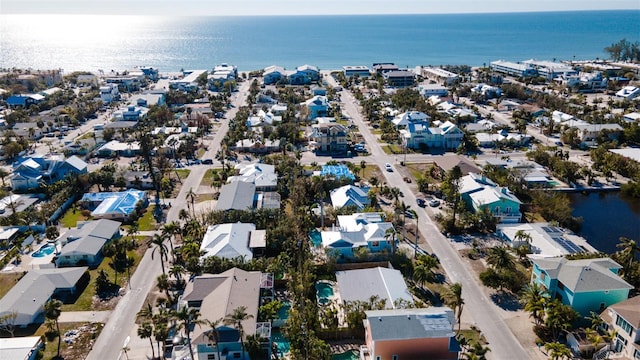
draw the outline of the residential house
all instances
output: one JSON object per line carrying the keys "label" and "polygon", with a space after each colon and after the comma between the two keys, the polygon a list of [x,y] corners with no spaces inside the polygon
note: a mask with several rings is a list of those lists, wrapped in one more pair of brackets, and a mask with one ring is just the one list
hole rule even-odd
{"label": "residential house", "polygon": [[116,101],[120,99],[120,95],[119,90],[117,84],[111,83],[109,83],[99,87],[100,94],[100,98],[104,103],[108,104],[114,101]]}
{"label": "residential house", "polygon": [[448,150],[454,150],[458,148],[461,143],[464,133],[456,125],[448,121],[444,123],[440,124],[436,127],[431,127],[428,121],[421,122],[410,122],[405,129],[400,130],[400,134],[403,142],[403,146],[413,149],[417,149],[423,146],[430,148],[436,148]]}
{"label": "residential house", "polygon": [[250,210],[263,208],[268,209],[280,209],[280,195],[276,192],[257,192],[255,184],[251,182],[239,181],[233,181],[223,186],[220,191],[220,195],[215,206],[216,211],[241,210],[250,211]]}
{"label": "residential house", "polygon": [[[88,278],[87,267],[73,267],[71,268],[50,268],[32,269],[15,284],[7,294],[0,298],[0,317],[15,312],[17,316],[13,322],[15,326],[25,327],[31,324],[39,324],[44,322],[44,306],[50,299],[54,298],[63,300],[67,297],[75,294],[84,286],[89,282]],[[81,283],[80,279],[84,279]]]}
{"label": "residential house", "polygon": [[27,337],[0,338],[0,359],[7,360],[35,360],[39,358],[39,350],[43,348],[44,344],[42,336],[30,336]]}
{"label": "residential house", "polygon": [[14,166],[13,173],[10,177],[13,191],[25,191],[38,188],[41,182],[50,184],[63,179],[70,174],[86,174],[88,164],[76,156],[72,156],[68,158],[61,154],[45,154],[26,158],[19,160]]}
{"label": "residential house", "polygon": [[292,85],[307,85],[319,80],[320,74],[318,68],[314,66],[310,65],[303,65],[296,68],[295,72],[288,75],[289,83]]}
{"label": "residential house", "polygon": [[365,207],[369,205],[370,201],[368,197],[368,188],[363,188],[352,185],[346,185],[330,191],[330,195],[332,206],[336,209],[348,206],[354,206],[360,211],[364,210]]}
{"label": "residential house", "polygon": [[380,75],[382,75],[387,72],[400,70],[399,69],[399,67],[393,63],[373,63],[372,67],[375,72]]}
{"label": "residential house", "polygon": [[166,104],[165,97],[165,93],[145,93],[141,94],[136,94],[132,95],[129,99],[129,105],[142,108],[149,108],[154,105],[161,106]]}
{"label": "residential house", "polygon": [[102,249],[106,244],[112,240],[120,237],[120,222],[104,219],[99,219],[81,224],[75,229],[70,229],[59,238],[63,246],[55,261],[57,267],[84,266],[97,267],[103,259]]}
{"label": "residential house", "polygon": [[522,180],[529,188],[540,187],[551,187],[553,179],[545,167],[532,161],[525,160],[509,161],[496,158],[487,158],[485,161],[485,166],[492,166],[500,168],[508,168]]}
{"label": "residential house", "polygon": [[388,230],[393,228],[393,223],[384,221],[383,214],[379,213],[357,213],[346,216],[338,216],[338,227],[328,231],[322,231],[321,234],[322,245],[328,253],[335,254],[339,260],[350,259],[354,259],[355,251],[359,248],[366,248],[368,252],[373,254],[391,251],[395,236],[391,236]]}
{"label": "residential house", "polygon": [[521,203],[519,199],[505,187],[500,187],[484,176],[474,173],[470,173],[461,179],[459,189],[462,199],[467,205],[471,209],[476,212],[480,212],[488,209],[500,222],[509,223],[520,222],[521,216],[520,207]]}
{"label": "residential house", "polygon": [[[249,316],[241,322],[245,338],[256,333],[261,290],[264,289],[263,274],[255,271],[245,271],[237,268],[233,268],[219,274],[204,274],[196,277],[187,283],[185,290],[179,301],[179,306],[198,309],[202,319],[221,319],[232,313],[241,306]],[[214,359],[218,360],[217,353],[223,355],[221,360],[247,358],[247,354],[243,355],[240,339],[240,332],[236,329],[221,324],[216,328],[217,334],[217,343],[211,328],[206,326],[195,326],[192,335],[192,343],[198,360]],[[189,356],[189,350],[187,346],[175,346],[173,350],[172,359],[184,358]]]}
{"label": "residential house", "polygon": [[409,309],[379,310],[365,311],[366,317],[364,321],[365,333],[365,345],[360,348],[361,360],[383,360],[424,359],[457,360],[460,347],[456,339],[454,330],[455,322],[454,311],[447,307],[427,307],[429,308]]}
{"label": "residential house", "polygon": [[442,176],[453,169],[456,165],[459,167],[463,176],[467,175],[470,173],[480,173],[481,169],[474,163],[466,157],[455,154],[445,154],[445,155],[434,157],[434,164],[437,176]]}
{"label": "residential house", "polygon": [[328,177],[336,179],[345,179],[355,180],[355,176],[347,166],[343,164],[337,165],[322,165],[320,172],[314,172],[314,176]]}
{"label": "residential house", "polygon": [[19,213],[24,211],[36,203],[40,201],[40,199],[37,195],[33,194],[12,194],[6,196],[0,200],[0,217],[7,217],[13,214],[15,209],[15,213]]}
{"label": "residential house", "polygon": [[277,152],[281,150],[280,145],[280,140],[261,139],[261,138],[256,139],[250,138],[252,139],[244,139],[238,140],[234,146],[231,149],[238,152],[245,152],[257,154],[265,154]]}
{"label": "residential house", "polygon": [[179,90],[187,92],[196,89],[198,86],[198,78],[203,75],[207,75],[207,70],[188,70],[183,72],[183,78],[181,79],[173,80],[169,81],[170,88]]}
{"label": "residential house", "polygon": [[591,311],[601,312],[607,307],[628,299],[629,291],[634,287],[625,282],[617,273],[622,268],[619,264],[609,258],[604,258],[573,260],[568,260],[562,256],[555,258],[531,258],[533,265],[531,281],[543,287],[551,298],[560,300],[565,304],[569,305],[582,316],[588,316]]}
{"label": "residential house", "polygon": [[376,268],[359,269],[340,271],[336,271],[336,279],[341,301],[344,303],[357,301],[368,302],[372,297],[376,297],[380,300],[385,302],[385,309],[395,309],[413,304],[413,298],[408,288],[400,271],[392,268],[374,267]]}
{"label": "residential house", "polygon": [[147,114],[149,110],[147,107],[132,105],[118,110],[113,113],[113,119],[116,121],[132,121],[137,122],[146,118]]}
{"label": "residential house", "polygon": [[[553,226],[548,223],[542,222],[538,223],[497,224],[496,234],[509,245],[515,248],[522,246],[529,246],[533,257],[539,258],[550,257],[555,257],[581,253],[593,253],[598,251],[584,239],[569,230]],[[530,239],[523,239],[518,236],[519,232],[529,235]]]}
{"label": "residential house", "polygon": [[227,224],[208,225],[206,233],[201,243],[200,250],[202,254],[201,259],[213,256],[229,259],[241,258],[247,261],[252,259],[257,252],[262,253],[266,246],[266,230],[256,230],[255,224],[243,223],[227,223]]}
{"label": "residential house", "polygon": [[154,185],[150,175],[148,171],[128,171],[123,174],[123,176],[126,182],[126,188],[129,189],[131,188],[141,190],[147,190],[154,189]]}
{"label": "residential house", "polygon": [[33,141],[41,139],[44,137],[43,130],[37,126],[37,122],[18,122],[20,123],[15,123],[11,129],[16,137],[22,137],[29,140]]}
{"label": "residential house", "polygon": [[246,123],[247,127],[252,128],[261,127],[265,125],[271,126],[276,124],[273,123],[278,123],[282,121],[282,115],[275,115],[270,112],[266,112],[261,109],[254,115],[249,116]]}
{"label": "residential house", "polygon": [[626,114],[623,116],[623,120],[630,123],[636,122],[640,122],[640,112],[633,112]]}
{"label": "residential house", "polygon": [[91,215],[94,219],[111,219],[125,221],[129,219],[132,214],[136,211],[137,206],[147,207],[148,203],[148,199],[145,191],[133,189],[129,189],[123,192],[109,192],[87,193],[83,195],[81,202],[84,207],[92,210]]}
{"label": "residential house", "polygon": [[426,98],[428,98],[432,96],[436,96],[443,97],[448,95],[448,89],[444,86],[437,84],[421,84],[423,85],[418,85],[418,90],[421,95]]}
{"label": "residential house", "polygon": [[481,83],[477,85],[470,90],[472,91],[470,92],[479,94],[486,99],[489,99],[498,98],[502,96],[502,89],[498,87],[496,87]]}
{"label": "residential house", "polygon": [[106,143],[100,147],[97,151],[97,155],[100,157],[116,157],[114,156],[130,157],[137,156],[140,152],[140,146],[138,142],[122,142],[115,140],[113,140]]}
{"label": "residential house", "polygon": [[616,91],[616,96],[621,99],[624,100],[632,100],[640,96],[640,88],[633,86],[626,86],[617,92]]}
{"label": "residential house", "polygon": [[344,125],[335,123],[323,123],[319,124],[314,124],[308,137],[313,142],[309,144],[316,149],[319,153],[342,154],[348,150],[347,129]]}
{"label": "residential house", "polygon": [[329,105],[328,100],[326,96],[317,95],[309,99],[302,104],[308,109],[308,113],[307,117],[309,120],[313,120],[318,117],[322,117],[327,116]]}
{"label": "residential house", "polygon": [[413,86],[415,79],[415,75],[413,72],[406,70],[396,70],[392,71],[383,72],[383,76],[389,86],[401,88],[406,87]]}
{"label": "residential house", "polygon": [[42,95],[38,94],[19,94],[17,95],[13,95],[7,98],[6,103],[9,108],[28,107],[32,105],[41,103],[46,98]]}
{"label": "residential house", "polygon": [[610,140],[615,140],[622,134],[624,129],[618,124],[584,124],[572,126],[577,129],[577,134],[582,146],[596,146],[598,143],[598,139],[604,130],[607,134],[607,138]]}
{"label": "residential house", "polygon": [[236,175],[229,177],[227,182],[243,182],[254,183],[256,191],[277,191],[278,174],[275,171],[275,167],[274,165],[259,163],[239,163],[234,167]]}
{"label": "residential house", "polygon": [[489,148],[493,148],[500,145],[519,146],[525,145],[533,138],[529,135],[517,133],[511,133],[504,129],[497,133],[493,133],[479,132],[475,134],[477,140],[480,147]]}
{"label": "residential house", "polygon": [[408,112],[401,113],[395,116],[392,122],[396,127],[407,126],[411,123],[416,122],[418,123],[427,122],[430,120],[430,116],[422,112],[418,111],[406,111]]}
{"label": "residential house", "polygon": [[286,72],[284,68],[276,65],[272,65],[264,69],[263,76],[263,80],[264,84],[269,85],[274,84],[281,80],[286,78]]}
{"label": "residential house", "polygon": [[640,296],[636,296],[631,298],[610,306],[599,315],[604,322],[607,330],[612,331],[616,334],[612,344],[611,350],[616,353],[612,358],[617,358],[621,356],[628,359],[640,359]]}

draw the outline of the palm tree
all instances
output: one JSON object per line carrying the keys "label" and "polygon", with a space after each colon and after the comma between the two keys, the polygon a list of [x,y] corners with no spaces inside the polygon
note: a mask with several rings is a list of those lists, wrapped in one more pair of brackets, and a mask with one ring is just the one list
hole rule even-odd
{"label": "palm tree", "polygon": [[218,330],[218,326],[223,323],[224,319],[225,318],[219,318],[218,320],[212,321],[205,319],[204,322],[207,326],[211,328],[211,330],[208,335],[211,340],[211,336],[215,342],[216,346],[217,355],[216,359],[220,359],[220,347],[218,341],[219,343],[220,334]]}
{"label": "palm tree", "polygon": [[615,253],[617,259],[621,264],[626,275],[628,276],[629,270],[633,268],[633,263],[637,261],[637,254],[640,253],[640,245],[638,245],[636,241],[625,237],[621,237],[619,243],[615,246],[620,249],[620,250]]}
{"label": "palm tree", "polygon": [[532,240],[532,236],[527,232],[523,230],[519,230],[514,234],[514,239],[516,242],[520,242],[524,241],[527,245],[527,247],[530,247],[530,244]]}
{"label": "palm tree", "polygon": [[0,168],[0,180],[1,178],[3,188],[5,188],[6,187],[5,180],[6,177],[9,176],[9,172],[3,168]]}
{"label": "palm tree", "polygon": [[534,320],[535,324],[537,325],[541,324],[544,317],[545,305],[548,299],[548,295],[540,285],[536,282],[526,286],[523,290],[520,301],[524,306],[524,310],[530,313],[530,315]]}
{"label": "palm tree", "polygon": [[384,239],[390,244],[391,248],[391,254],[393,258],[395,255],[396,240],[396,236],[397,232],[393,226],[390,226],[385,232]]}
{"label": "palm tree", "polygon": [[186,195],[186,198],[189,199],[191,205],[192,217],[193,218],[195,219],[195,199],[197,196],[197,194],[192,190],[194,189],[190,188]]}
{"label": "palm tree", "polygon": [[164,225],[162,229],[162,234],[168,237],[171,251],[172,259],[174,263],[176,262],[174,248],[173,240],[175,239],[175,236],[181,233],[181,228],[179,223],[175,221],[173,221]]}
{"label": "palm tree", "polygon": [[156,358],[155,357],[155,350],[153,344],[152,338],[153,332],[153,327],[152,323],[146,321],[140,325],[137,330],[137,332],[138,336],[142,339],[144,339],[148,338],[150,342],[150,344],[152,351],[152,359]]}
{"label": "palm tree", "polygon": [[571,360],[572,355],[570,349],[565,346],[565,345],[558,342],[554,342],[550,343],[546,343],[544,346],[549,353],[550,358],[554,360],[558,360],[566,358]]}
{"label": "palm tree", "polygon": [[248,319],[253,318],[253,315],[246,313],[246,306],[241,306],[234,309],[232,313],[227,315],[223,321],[227,324],[232,325],[239,331],[241,343],[241,347],[244,355],[244,342],[243,338],[244,336],[244,332],[242,322]]}
{"label": "palm tree", "polygon": [[366,164],[366,163],[363,159],[360,163],[360,167],[362,174],[362,178],[363,180],[365,176]]}
{"label": "palm tree", "polygon": [[444,294],[444,298],[445,304],[453,308],[456,315],[457,320],[458,324],[458,333],[460,332],[461,326],[461,322],[460,322],[464,304],[464,301],[462,297],[462,285],[459,283],[454,283],[446,290]]}
{"label": "palm tree", "polygon": [[500,247],[491,248],[487,257],[487,262],[494,270],[499,271],[506,271],[515,269],[515,264],[513,256],[509,252],[506,247],[502,246],[498,246]]}
{"label": "palm tree", "polygon": [[199,311],[194,308],[190,308],[184,307],[173,314],[176,319],[180,322],[178,326],[185,330],[185,334],[187,338],[187,343],[189,348],[191,359],[195,359],[192,346],[191,341],[190,333],[192,332],[194,326],[202,323],[202,320],[198,319],[200,315]]}
{"label": "palm tree", "polygon": [[59,318],[61,314],[62,302],[56,299],[50,299],[44,306],[45,318],[54,321],[55,323],[58,338],[58,342],[57,353],[56,358],[59,359],[60,357],[61,337],[59,325]]}
{"label": "palm tree", "polygon": [[166,260],[168,260],[168,248],[165,243],[166,237],[160,234],[154,234],[153,236],[147,243],[148,246],[155,245],[155,247],[152,252],[152,261],[157,249],[158,252],[163,274],[166,274],[164,262]]}
{"label": "palm tree", "polygon": [[416,224],[415,234],[414,249],[414,259],[417,258],[418,241],[419,237],[419,219],[418,214],[415,210],[411,209],[408,209],[409,212],[415,220]]}

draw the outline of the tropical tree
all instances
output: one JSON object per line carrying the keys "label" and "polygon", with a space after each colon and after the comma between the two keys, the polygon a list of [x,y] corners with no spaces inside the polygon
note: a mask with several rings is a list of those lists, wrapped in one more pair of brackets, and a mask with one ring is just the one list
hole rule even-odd
{"label": "tropical tree", "polygon": [[137,332],[138,336],[142,339],[149,339],[151,348],[152,350],[152,359],[156,358],[155,357],[155,350],[153,344],[152,338],[153,332],[153,327],[152,323],[146,321],[140,325],[137,330]]}
{"label": "tropical tree", "polygon": [[189,199],[191,206],[192,218],[195,219],[195,200],[197,196],[197,194],[192,190],[194,189],[190,188],[186,195],[186,198]]}
{"label": "tropical tree", "polygon": [[557,339],[561,331],[571,329],[574,323],[579,317],[578,313],[571,307],[561,303],[559,299],[555,299],[547,303],[547,306],[545,310],[546,316],[544,323],[547,328],[552,332],[553,339]]}
{"label": "tropical tree", "polygon": [[536,281],[523,289],[520,301],[523,305],[525,311],[529,312],[531,317],[533,318],[536,325],[540,325],[543,321],[546,302],[548,301],[548,295],[540,285]]}
{"label": "tropical tree", "polygon": [[59,359],[60,357],[61,337],[59,325],[59,321],[58,321],[62,311],[62,302],[56,299],[52,299],[45,303],[44,308],[45,318],[54,322],[56,327],[56,331],[58,338],[58,342],[57,353],[56,358]]}
{"label": "tropical tree", "polygon": [[225,318],[220,318],[212,322],[211,320],[205,319],[203,323],[212,329],[211,330],[207,335],[211,341],[211,337],[215,342],[217,355],[216,359],[220,359],[220,348],[219,344],[220,334],[218,330],[218,327],[223,323],[224,319]]}
{"label": "tropical tree", "polygon": [[164,262],[168,259],[168,253],[169,251],[167,246],[165,243],[166,237],[161,234],[154,234],[152,238],[148,240],[147,244],[150,248],[152,245],[156,245],[152,252],[152,261],[154,257],[157,250],[158,253],[160,262],[161,262],[162,274],[166,274]]}
{"label": "tropical tree", "polygon": [[553,342],[551,343],[547,343],[544,345],[545,349],[549,352],[549,357],[553,360],[558,360],[566,358],[571,360],[572,356],[570,349],[566,347],[567,346],[558,342]]}
{"label": "tropical tree", "polygon": [[411,209],[407,210],[415,220],[416,226],[415,230],[414,249],[414,259],[417,258],[417,254],[419,235],[419,218],[418,214],[415,210]]}
{"label": "tropical tree", "polygon": [[519,230],[515,232],[514,238],[515,242],[525,242],[528,249],[529,246],[530,248],[530,244],[532,240],[532,236],[527,232],[523,230]]}
{"label": "tropical tree", "polygon": [[444,293],[444,301],[448,306],[452,307],[456,315],[457,320],[458,324],[458,333],[460,332],[461,326],[461,322],[460,322],[464,304],[464,301],[462,297],[462,285],[459,283],[455,283],[450,285],[448,289]]}
{"label": "tropical tree", "polygon": [[452,229],[456,229],[456,214],[460,211],[462,198],[461,197],[459,187],[460,189],[460,183],[462,176],[462,172],[459,166],[454,166],[445,176],[444,182],[442,183],[441,188],[447,202],[450,206],[452,210],[452,217],[451,222],[449,227]]}
{"label": "tropical tree", "polygon": [[390,244],[392,257],[396,256],[395,255],[396,241],[396,236],[397,232],[393,226],[387,229],[384,236],[385,240]]}
{"label": "tropical tree", "polygon": [[195,359],[191,342],[191,338],[190,335],[193,330],[194,326],[202,323],[202,320],[199,319],[200,313],[197,309],[184,307],[174,313],[173,315],[178,322],[180,328],[184,329],[187,340],[187,344],[189,348],[191,359]]}
{"label": "tropical tree", "polygon": [[507,248],[503,246],[498,247],[490,248],[487,258],[487,263],[495,270],[499,272],[511,271],[515,269],[515,262],[513,256],[509,252]]}
{"label": "tropical tree", "polygon": [[253,315],[246,313],[246,306],[241,306],[234,309],[232,313],[227,315],[224,320],[225,323],[233,326],[239,331],[241,343],[241,347],[244,354],[244,331],[242,322],[248,319],[253,318]]}

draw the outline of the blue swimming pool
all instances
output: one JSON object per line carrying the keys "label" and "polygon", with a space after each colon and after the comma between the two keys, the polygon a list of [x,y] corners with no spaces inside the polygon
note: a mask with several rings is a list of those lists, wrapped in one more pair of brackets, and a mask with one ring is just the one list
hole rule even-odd
{"label": "blue swimming pool", "polygon": [[278,352],[279,358],[290,352],[290,341],[284,337],[284,333],[283,335],[279,330],[276,330],[272,332],[271,337],[273,343],[276,344]]}
{"label": "blue swimming pool", "polygon": [[318,230],[314,229],[309,233],[309,237],[312,243],[315,247],[320,247],[322,244],[321,234]]}
{"label": "blue swimming pool", "polygon": [[333,286],[329,283],[324,281],[320,281],[316,283],[317,297],[319,303],[323,305],[327,304],[329,302],[329,298],[331,298],[334,294]]}
{"label": "blue swimming pool", "polygon": [[55,244],[45,244],[36,251],[31,254],[32,257],[39,258],[44,257],[50,255],[55,252],[56,247]]}

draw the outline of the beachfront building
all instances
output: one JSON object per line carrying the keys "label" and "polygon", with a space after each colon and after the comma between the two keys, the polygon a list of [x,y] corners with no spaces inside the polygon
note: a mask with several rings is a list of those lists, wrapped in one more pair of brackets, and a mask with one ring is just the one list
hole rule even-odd
{"label": "beachfront building", "polygon": [[109,83],[99,87],[100,94],[100,98],[104,103],[109,104],[114,101],[115,101],[119,100],[120,96],[117,84]]}
{"label": "beachfront building", "polygon": [[367,66],[359,65],[357,66],[343,66],[343,72],[344,76],[348,78],[351,77],[356,76],[356,75],[361,78],[365,78],[370,76],[370,70]]}
{"label": "beachfront building", "polygon": [[623,301],[627,299],[630,291],[633,287],[617,275],[622,267],[610,258],[605,258],[569,260],[563,257],[545,258],[538,258],[532,257],[533,268],[531,282],[540,285],[552,299],[559,299],[565,304],[570,306],[582,316],[588,316],[592,311],[600,313],[607,307]]}
{"label": "beachfront building", "polygon": [[247,261],[252,259],[257,252],[262,253],[266,246],[266,230],[256,230],[255,224],[245,223],[229,223],[208,226],[200,247],[200,252],[202,253],[201,260],[211,256],[229,259],[234,259],[241,258]]}
{"label": "beachfront building", "polygon": [[639,87],[631,86],[625,86],[620,90],[616,93],[616,97],[617,97],[623,100],[632,100],[640,96],[640,89]]}
{"label": "beachfront building", "polygon": [[[233,268],[219,274],[203,274],[188,282],[183,294],[179,300],[179,308],[184,307],[198,309],[202,319],[222,319],[233,313],[238,308],[243,307],[247,316],[241,323],[245,338],[256,333],[259,306],[261,289],[265,289],[263,285],[263,273],[254,271],[245,271],[237,268]],[[192,343],[197,360],[217,359],[245,359],[249,357],[243,350],[239,331],[235,328],[219,324],[215,330],[207,326],[195,326],[192,335]],[[174,346],[170,345],[173,359],[182,359],[189,358],[189,350],[187,345]],[[217,357],[220,353],[222,358]]]}
{"label": "beachfront building", "polygon": [[497,60],[490,63],[491,70],[500,73],[517,77],[523,77],[521,78],[537,76],[537,72],[535,68],[529,64],[524,64],[505,61],[501,60]]}
{"label": "beachfront building", "polygon": [[38,94],[19,94],[17,95],[13,95],[8,97],[6,101],[7,106],[10,108],[24,107],[28,107],[32,105],[41,103],[46,98],[42,95]]}
{"label": "beachfront building", "polygon": [[331,190],[330,193],[331,202],[334,209],[341,208],[347,206],[353,206],[359,211],[364,210],[366,206],[368,206],[370,202],[368,195],[369,188],[363,188],[353,185],[347,185]]}
{"label": "beachfront building", "polygon": [[98,219],[80,224],[74,229],[70,229],[59,238],[63,246],[55,261],[57,267],[86,266],[93,267],[97,267],[103,259],[102,249],[106,244],[112,240],[120,237],[120,222],[104,219]]}
{"label": "beachfront building", "polygon": [[529,246],[533,257],[555,257],[581,253],[597,252],[586,240],[567,229],[556,227],[544,222],[538,223],[497,224],[496,234],[506,243],[512,247]]}
{"label": "beachfront building", "polygon": [[396,309],[400,307],[406,307],[413,304],[413,298],[408,288],[400,271],[392,268],[377,267],[373,268],[336,271],[336,277],[340,299],[343,303],[359,301],[364,302],[369,302],[372,297],[376,297],[380,300],[385,302],[385,309]]}
{"label": "beachfront building", "polygon": [[305,64],[296,68],[296,70],[288,75],[289,84],[294,85],[308,85],[319,80],[320,74],[318,68],[314,66]]}
{"label": "beachfront building", "polygon": [[393,87],[402,88],[406,87],[413,86],[415,79],[415,75],[413,72],[406,70],[395,70],[393,71],[388,71],[383,73],[383,76],[389,86]]}
{"label": "beachfront building", "polygon": [[81,200],[82,206],[92,211],[91,216],[95,219],[107,219],[123,221],[127,221],[136,210],[137,206],[145,207],[149,204],[146,192],[134,189],[129,189],[122,192],[108,192],[88,193],[84,194]]}
{"label": "beachfront building", "polygon": [[309,144],[319,153],[336,154],[343,154],[347,152],[348,148],[348,136],[347,138],[348,130],[344,125],[335,123],[321,123],[319,124],[315,124],[311,127],[311,131],[307,137],[313,143]]}
{"label": "beachfront building", "polygon": [[599,315],[604,322],[605,329],[616,334],[615,338],[612,342],[611,350],[616,354],[611,358],[617,358],[620,356],[630,359],[640,359],[640,295],[626,300],[610,306]]}
{"label": "beachfront building", "polygon": [[169,88],[187,92],[198,88],[198,83],[197,81],[200,76],[207,75],[207,70],[184,70],[182,79],[172,80],[169,81]]}
{"label": "beachfront building", "polygon": [[395,71],[399,70],[399,67],[393,63],[374,63],[372,66],[374,72],[379,75],[383,75],[383,74],[391,71]]}
{"label": "beachfront building", "polygon": [[523,64],[530,66],[536,70],[538,75],[544,77],[548,80],[552,80],[557,78],[566,77],[577,75],[578,72],[570,66],[563,63],[531,59],[523,61]]}
{"label": "beachfront building", "polygon": [[422,76],[430,80],[435,81],[440,84],[447,86],[451,86],[459,82],[460,82],[460,77],[456,74],[452,72],[439,68],[431,67],[424,67],[422,70]]}
{"label": "beachfront building", "polygon": [[447,307],[430,307],[415,309],[375,310],[365,311],[366,318],[364,322],[365,332],[365,345],[360,347],[361,360],[402,359],[429,359],[452,360],[458,359],[458,354],[460,346],[456,339],[454,330],[455,324],[455,318],[454,311]]}
{"label": "beachfront building", "polygon": [[286,79],[287,74],[284,68],[280,66],[273,65],[265,68],[263,72],[263,81],[265,85],[271,85],[276,83],[282,79]]}
{"label": "beachfront building", "polygon": [[413,149],[417,149],[422,147],[443,149],[448,150],[454,150],[458,148],[463,138],[463,132],[454,124],[448,121],[440,124],[434,127],[427,121],[422,121],[418,122],[409,122],[405,128],[400,130],[400,135],[404,146]]}
{"label": "beachfront building", "polygon": [[64,300],[67,297],[74,295],[79,289],[85,287],[89,280],[88,271],[88,267],[73,267],[71,268],[49,268],[33,269],[21,278],[19,282],[12,287],[11,290],[0,299],[0,317],[10,314],[15,313],[16,317],[13,321],[14,326],[25,327],[31,324],[40,324],[44,322],[44,305],[53,297]]}
{"label": "beachfront building", "polygon": [[470,173],[461,179],[459,189],[460,194],[467,207],[476,212],[482,212],[487,208],[500,223],[517,223],[521,221],[520,201],[512,192],[505,187],[500,187],[484,176],[476,173]]}
{"label": "beachfront building", "polygon": [[321,234],[322,245],[327,253],[337,256],[338,260],[354,259],[356,253],[359,248],[365,248],[365,253],[378,254],[385,252],[391,252],[392,244],[396,240],[389,229],[393,229],[393,224],[385,221],[382,213],[356,213],[351,215],[342,215],[338,216],[338,227],[328,231],[322,231]]}
{"label": "beachfront building", "polygon": [[47,154],[45,155],[37,155],[21,159],[13,166],[13,173],[10,178],[12,189],[15,191],[26,191],[39,188],[41,183],[50,184],[63,179],[67,176],[73,174],[83,174],[87,173],[88,164],[84,161],[76,156],[72,156],[67,158],[62,154]]}

